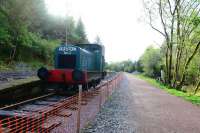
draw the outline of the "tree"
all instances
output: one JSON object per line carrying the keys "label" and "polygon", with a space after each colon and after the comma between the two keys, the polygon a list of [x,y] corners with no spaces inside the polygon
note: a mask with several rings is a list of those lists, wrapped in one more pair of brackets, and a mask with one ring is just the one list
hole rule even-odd
{"label": "tree", "polygon": [[87,37],[85,31],[84,25],[81,19],[79,19],[76,27],[75,32],[78,37],[78,43],[88,43]]}
{"label": "tree", "polygon": [[[177,1],[173,3],[173,8],[169,0],[167,1],[159,0],[155,0],[153,1],[145,1],[145,7],[149,17],[149,23],[151,27],[162,35],[165,39],[165,44],[167,45],[165,53],[165,66],[166,66],[165,70],[167,74],[167,78],[166,80],[170,85],[171,81],[171,77],[172,73],[171,68],[172,70],[172,63],[173,57],[172,55],[173,51],[173,47],[174,35],[173,37],[174,29],[175,19],[175,15],[179,1]],[[162,25],[162,29],[157,28],[153,23],[154,23],[155,18],[152,17],[158,17],[160,20],[160,24]],[[147,6],[147,2],[149,5],[151,6]],[[153,8],[150,7],[153,6]]]}
{"label": "tree", "polygon": [[[193,42],[194,35],[197,31],[200,23],[199,18],[200,6],[200,2],[196,0],[186,1],[188,0],[145,0],[144,2],[145,8],[149,17],[148,23],[149,23],[151,27],[159,33],[165,38],[165,42],[163,44],[165,48],[165,71],[167,75],[166,80],[168,84],[174,87],[181,88],[185,81],[185,78],[187,74],[187,70],[189,65],[193,59],[195,57],[200,46],[200,41]],[[156,21],[155,23],[156,18],[159,18],[159,22],[162,27],[163,28],[159,28],[160,26],[156,26]],[[190,48],[188,48],[188,45],[193,46]],[[184,67],[180,66],[184,63]]]}
{"label": "tree", "polygon": [[84,43],[88,42],[84,26],[81,20],[76,24],[73,18],[69,16],[66,18],[57,17],[49,15],[46,9],[45,5],[44,0],[0,0],[0,54],[1,62],[4,62],[8,64],[14,63],[18,61],[25,61],[27,62],[32,60],[30,59],[41,61],[39,62],[44,62],[51,65],[53,57],[53,52],[54,48],[60,44],[61,40],[64,40],[66,36],[66,23],[68,28],[68,43]]}
{"label": "tree", "polygon": [[160,75],[161,65],[161,61],[160,50],[153,47],[154,46],[149,46],[145,51],[143,55],[140,58],[141,63],[143,67],[143,70],[145,74],[151,77],[158,77]]}
{"label": "tree", "polygon": [[95,43],[102,45],[102,44],[101,40],[99,36],[96,36],[94,44]]}
{"label": "tree", "polygon": [[127,60],[125,61],[118,62],[107,64],[106,65],[106,69],[111,71],[115,71],[119,72],[122,71],[131,73],[131,72],[135,71],[136,64],[134,64],[131,60]]}

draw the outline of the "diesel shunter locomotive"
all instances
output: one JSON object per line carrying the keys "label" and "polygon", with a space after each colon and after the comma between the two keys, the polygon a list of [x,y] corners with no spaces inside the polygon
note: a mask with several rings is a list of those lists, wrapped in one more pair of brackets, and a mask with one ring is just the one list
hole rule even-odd
{"label": "diesel shunter locomotive", "polygon": [[38,76],[40,79],[45,81],[49,83],[59,84],[63,84],[72,86],[76,86],[80,84],[84,86],[93,86],[97,85],[100,81],[100,80],[104,78],[105,74],[104,68],[105,64],[105,59],[104,57],[105,53],[105,49],[103,45],[95,44],[78,44],[74,45],[66,44],[68,45],[63,44],[56,48],[55,50],[54,63],[55,69],[49,70],[43,67],[38,70]]}

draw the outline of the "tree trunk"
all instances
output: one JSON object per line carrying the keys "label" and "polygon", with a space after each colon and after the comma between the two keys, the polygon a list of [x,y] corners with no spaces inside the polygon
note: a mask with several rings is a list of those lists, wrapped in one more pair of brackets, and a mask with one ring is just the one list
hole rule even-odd
{"label": "tree trunk", "polygon": [[194,96],[196,94],[199,88],[200,84],[200,80],[199,80],[196,87],[195,86]]}
{"label": "tree trunk", "polygon": [[8,64],[11,64],[15,57],[17,46],[16,46],[11,50],[10,54],[10,58]]}
{"label": "tree trunk", "polygon": [[171,43],[169,54],[169,64],[168,77],[168,82],[171,87],[172,72],[172,65],[173,53],[172,55],[173,51],[172,52],[173,48],[172,50],[172,45]]}
{"label": "tree trunk", "polygon": [[168,47],[165,54],[165,58],[166,70],[166,76],[165,83],[168,83],[169,79],[168,80],[168,75],[169,71],[168,73],[169,68],[168,65],[169,67],[168,62]]}
{"label": "tree trunk", "polygon": [[179,61],[180,51],[180,47],[178,47],[177,50],[176,60],[175,67],[173,75],[173,87],[177,88],[176,87],[176,84],[178,72],[179,66]]}
{"label": "tree trunk", "polygon": [[181,81],[178,87],[180,89],[182,86],[184,82],[186,74],[186,72],[190,63],[193,58],[197,53],[199,49],[200,45],[200,43],[199,41],[194,51],[187,61],[184,67],[183,73],[182,76]]}
{"label": "tree trunk", "polygon": [[179,13],[180,7],[180,3],[176,3],[178,4],[176,12],[177,12],[177,30],[176,35],[177,33],[176,37],[177,35],[177,49],[176,62],[174,67],[175,69],[174,68],[173,79],[173,85],[172,86],[176,88],[177,84],[177,82],[176,84],[178,72],[179,66],[179,59],[181,46],[179,45],[181,45],[181,41],[179,40],[181,40],[180,33],[180,11]]}

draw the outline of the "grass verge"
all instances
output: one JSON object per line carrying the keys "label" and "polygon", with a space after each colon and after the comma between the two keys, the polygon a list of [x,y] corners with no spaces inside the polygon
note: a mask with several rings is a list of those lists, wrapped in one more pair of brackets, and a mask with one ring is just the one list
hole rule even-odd
{"label": "grass verge", "polygon": [[149,77],[147,77],[143,75],[137,75],[135,76],[146,81],[150,84],[156,87],[164,90],[170,94],[180,97],[196,105],[200,105],[200,96],[196,95],[192,95],[191,93],[187,93],[185,92],[179,91],[174,88],[169,87],[156,80]]}

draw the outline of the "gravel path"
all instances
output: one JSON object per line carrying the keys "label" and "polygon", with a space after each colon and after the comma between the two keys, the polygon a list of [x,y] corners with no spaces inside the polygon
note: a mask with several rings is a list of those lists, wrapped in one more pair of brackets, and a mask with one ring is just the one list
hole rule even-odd
{"label": "gravel path", "polygon": [[153,87],[144,81],[136,78],[130,75],[126,74],[125,78],[122,83],[120,87],[111,97],[109,101],[105,104],[100,112],[97,116],[82,132],[85,133],[138,133],[200,133],[200,108],[180,98],[171,95],[167,93],[160,89]]}

